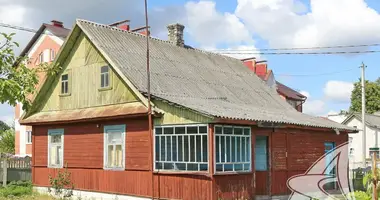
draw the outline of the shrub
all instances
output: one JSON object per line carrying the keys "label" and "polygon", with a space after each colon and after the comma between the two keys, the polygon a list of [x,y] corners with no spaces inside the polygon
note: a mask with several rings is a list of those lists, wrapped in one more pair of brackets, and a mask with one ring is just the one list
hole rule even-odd
{"label": "shrub", "polygon": [[31,195],[33,192],[32,184],[29,182],[25,182],[19,181],[17,182],[12,182],[8,185],[7,186],[0,189],[0,196],[4,197],[19,196]]}
{"label": "shrub", "polygon": [[365,192],[361,191],[356,191],[349,194],[353,197],[355,197],[356,200],[370,200],[373,198]]}

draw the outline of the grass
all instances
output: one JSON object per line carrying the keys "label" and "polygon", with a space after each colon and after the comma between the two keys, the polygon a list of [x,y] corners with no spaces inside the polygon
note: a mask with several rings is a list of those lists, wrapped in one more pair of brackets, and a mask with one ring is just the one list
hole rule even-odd
{"label": "grass", "polygon": [[55,200],[54,198],[47,195],[41,195],[34,192],[33,189],[32,184],[29,182],[12,182],[5,187],[0,187],[0,200],[32,200],[36,199],[41,200]]}
{"label": "grass", "polygon": [[56,200],[56,199],[48,195],[43,195],[35,194],[31,194],[33,195],[16,196],[0,197],[0,200]]}

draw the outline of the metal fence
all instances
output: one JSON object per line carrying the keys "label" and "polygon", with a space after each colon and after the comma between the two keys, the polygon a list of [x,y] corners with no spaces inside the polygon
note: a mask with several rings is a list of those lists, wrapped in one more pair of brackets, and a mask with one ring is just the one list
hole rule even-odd
{"label": "metal fence", "polygon": [[26,157],[24,158],[1,158],[0,161],[0,180],[3,184],[4,187],[8,182],[17,181],[31,181],[32,174],[31,165],[31,157]]}

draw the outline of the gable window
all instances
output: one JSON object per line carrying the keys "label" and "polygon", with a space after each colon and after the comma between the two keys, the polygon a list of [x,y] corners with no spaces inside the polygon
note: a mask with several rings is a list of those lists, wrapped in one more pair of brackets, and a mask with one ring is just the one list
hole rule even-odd
{"label": "gable window", "polygon": [[61,76],[61,94],[69,94],[69,75],[67,74],[65,74]]}
{"label": "gable window", "polygon": [[125,132],[126,126],[124,125],[113,125],[111,126],[105,126],[104,129],[104,168],[107,169],[118,169],[122,170],[125,169]]}
{"label": "gable window", "polygon": [[251,171],[251,131],[250,127],[224,126],[217,125],[215,128],[215,156],[216,172],[232,172]]}
{"label": "gable window", "polygon": [[55,51],[52,49],[50,49],[50,61],[53,61],[55,58]]}
{"label": "gable window", "polygon": [[44,54],[42,51],[39,55],[39,64],[42,64],[44,61]]}
{"label": "gable window", "polygon": [[109,69],[109,66],[102,66],[101,69],[101,88],[106,88],[110,87]]}
{"label": "gable window", "polygon": [[26,142],[27,144],[31,144],[32,142],[32,131],[26,131]]}
{"label": "gable window", "polygon": [[177,125],[173,126],[155,126],[155,170],[176,171],[208,171],[208,125]]}
{"label": "gable window", "polygon": [[64,131],[63,129],[51,129],[49,130],[48,131],[48,167],[55,168],[62,168],[63,166],[63,147],[64,143],[63,139]]}

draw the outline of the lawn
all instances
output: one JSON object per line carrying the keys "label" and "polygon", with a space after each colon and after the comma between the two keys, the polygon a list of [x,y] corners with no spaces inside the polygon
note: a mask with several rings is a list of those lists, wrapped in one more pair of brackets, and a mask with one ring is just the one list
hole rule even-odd
{"label": "lawn", "polygon": [[19,200],[32,200],[36,199],[41,200],[56,200],[52,197],[47,195],[41,195],[34,192],[33,189],[32,184],[29,182],[13,182],[4,187],[0,187],[0,200],[12,200],[10,199]]}
{"label": "lawn", "polygon": [[56,199],[50,196],[46,195],[31,194],[33,195],[17,196],[12,196],[4,197],[0,197],[0,200],[56,200]]}

